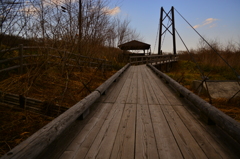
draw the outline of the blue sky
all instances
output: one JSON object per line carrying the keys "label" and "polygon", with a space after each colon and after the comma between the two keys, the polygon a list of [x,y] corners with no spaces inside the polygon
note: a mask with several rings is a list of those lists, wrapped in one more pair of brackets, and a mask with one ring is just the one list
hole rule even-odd
{"label": "blue sky", "polygon": [[[240,43],[240,0],[111,0],[111,3],[116,5],[110,7],[119,7],[120,11],[117,16],[130,19],[131,23],[130,24],[131,27],[136,29],[140,34],[144,42],[151,44],[152,52],[157,52],[157,43],[155,47],[156,36],[158,29],[159,20],[160,16],[160,9],[162,6],[167,13],[170,10],[172,6],[182,14],[192,26],[194,26],[199,33],[209,40],[216,40],[225,46],[230,40],[234,43]],[[178,14],[179,13],[175,12],[175,26],[178,31],[185,42],[189,49],[197,48],[198,44],[200,38]],[[172,51],[172,43],[170,34],[167,34],[163,44],[163,51]],[[182,44],[177,36],[177,50],[186,50]]]}

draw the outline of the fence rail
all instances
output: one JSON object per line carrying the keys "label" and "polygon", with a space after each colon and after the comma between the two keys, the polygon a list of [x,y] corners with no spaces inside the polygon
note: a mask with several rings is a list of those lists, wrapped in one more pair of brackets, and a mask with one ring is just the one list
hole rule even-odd
{"label": "fence rail", "polygon": [[46,102],[31,98],[20,95],[8,93],[0,92],[0,103],[6,104],[8,106],[15,108],[20,108],[31,111],[36,113],[45,115],[53,117],[55,117],[61,114],[67,110],[69,108],[65,107],[56,105],[52,103]]}
{"label": "fence rail", "polygon": [[149,55],[147,56],[131,56],[130,59],[129,58],[131,64],[137,64],[135,65],[142,64],[150,64],[148,63],[154,64],[152,63],[159,64],[168,63],[178,61],[178,56],[176,55]]}
{"label": "fence rail", "polygon": [[[0,64],[1,64],[13,61],[18,60],[18,64],[13,66],[2,68],[0,69],[0,73],[3,72],[8,71],[19,68],[19,74],[22,74],[23,72],[23,67],[28,65],[37,64],[35,63],[23,63],[23,59],[31,57],[38,57],[45,56],[40,54],[27,55],[23,55],[24,50],[31,49],[43,49],[54,50],[60,52],[64,54],[64,56],[60,56],[51,54],[47,54],[48,57],[54,57],[60,59],[65,62],[65,65],[71,66],[75,66],[77,67],[82,66],[95,67],[99,67],[99,64],[102,68],[103,69],[107,69],[112,68],[112,62],[102,59],[85,56],[72,53],[67,51],[59,50],[55,48],[49,47],[48,47],[28,46],[19,45],[19,47],[9,49],[1,50],[0,53],[3,54],[7,52],[12,52],[10,51],[18,50],[18,57],[15,57],[7,59],[0,60]],[[68,61],[77,62],[77,65],[75,65],[67,63]],[[75,56],[75,58],[70,58],[70,56]],[[65,57],[65,55],[68,55],[68,57]]]}

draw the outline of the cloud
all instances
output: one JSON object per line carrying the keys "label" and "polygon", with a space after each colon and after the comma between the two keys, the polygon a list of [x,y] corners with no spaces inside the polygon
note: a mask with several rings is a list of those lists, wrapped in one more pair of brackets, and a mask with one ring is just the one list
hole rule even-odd
{"label": "cloud", "polygon": [[37,7],[32,6],[34,5],[30,5],[26,6],[20,10],[23,12],[25,13],[23,14],[35,16],[37,15],[37,11],[38,13],[40,9]]}
{"label": "cloud", "polygon": [[114,7],[116,8],[111,9],[108,7],[103,8],[103,11],[105,14],[114,15],[118,14],[121,10],[120,11],[120,7],[116,6],[118,7]]}
{"label": "cloud", "polygon": [[199,24],[192,27],[196,29],[197,28],[198,28],[211,24],[213,25],[210,25],[210,29],[211,28],[216,26],[216,24],[212,24],[213,22],[218,20],[219,19],[210,18],[206,19],[202,24]]}
{"label": "cloud", "polygon": [[56,5],[54,6],[58,5],[56,6],[63,4],[63,2],[59,0],[43,0],[43,4],[46,6]]}

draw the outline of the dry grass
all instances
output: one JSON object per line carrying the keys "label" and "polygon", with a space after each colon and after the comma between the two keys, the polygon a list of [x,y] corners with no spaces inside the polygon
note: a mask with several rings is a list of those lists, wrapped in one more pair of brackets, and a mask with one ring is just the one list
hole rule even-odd
{"label": "dry grass", "polygon": [[[207,45],[202,41],[200,41],[200,45],[198,49],[192,50],[190,54],[187,52],[180,52],[179,55],[180,60],[173,72],[166,73],[171,77],[184,86],[193,92],[192,83],[193,80],[203,80],[204,76],[211,80],[240,80],[237,76],[239,76],[240,70],[240,44],[238,47],[231,42],[225,47],[221,45],[216,41],[211,41],[210,43],[217,53],[214,51]],[[237,97],[230,100],[222,98],[215,99],[211,99],[208,95],[201,94],[200,97],[208,102],[211,102],[213,106],[214,106],[220,110],[234,119],[240,122],[240,99]],[[231,68],[228,66],[230,64]]]}
{"label": "dry grass", "polygon": [[[200,72],[196,63],[190,61],[189,56],[185,54],[184,55],[180,55],[180,60],[173,70],[173,71],[167,73],[169,76],[178,82],[185,87],[193,92],[192,83],[193,80],[202,80],[202,77]],[[208,57],[203,57],[201,58],[201,54],[197,55],[194,55],[196,59],[200,59],[197,61],[199,65],[204,73],[204,75],[208,76],[210,79],[219,80],[236,80],[236,76],[233,72],[229,70],[224,63],[221,64],[216,62],[217,66],[214,65],[214,59],[209,59],[212,58],[210,53]],[[219,99],[211,99],[212,105],[214,106],[229,116],[236,120],[240,122],[240,100],[239,98],[235,98],[231,100],[222,98],[217,98]],[[228,59],[234,59],[231,63],[236,70],[239,71],[240,67],[240,63],[235,63],[235,65],[233,65],[235,61],[235,57],[238,61],[239,57],[235,54],[228,54]],[[200,97],[208,102],[210,102],[210,98],[206,95],[200,95]],[[207,56],[207,54],[202,54],[202,55]],[[232,55],[233,57],[230,56]]]}
{"label": "dry grass", "polygon": [[76,69],[72,69],[71,71],[67,71],[62,74],[59,72],[57,65],[46,70],[35,70],[29,71],[25,74],[21,75],[12,75],[11,77],[4,80],[0,82],[0,90],[4,92],[12,93],[17,94],[21,94],[28,97],[36,98],[43,101],[48,101],[52,103],[61,105],[69,107],[77,102],[83,98],[95,89],[116,71],[108,71],[102,72],[101,70],[92,68],[85,68],[80,71]]}
{"label": "dry grass", "polygon": [[[81,69],[71,68],[65,68],[64,73],[58,65],[52,66],[47,68],[41,67],[37,67],[29,69],[25,74],[20,75],[14,74],[10,74],[8,78],[0,81],[0,90],[5,92],[17,94],[21,94],[25,96],[41,100],[50,103],[56,104],[67,107],[70,107],[82,99],[96,89],[100,85],[116,72],[116,70],[108,71],[102,71],[101,68],[90,68],[86,67]],[[30,136],[35,132],[52,120],[53,118],[38,114],[33,113],[25,110],[9,108],[0,104],[0,119],[1,123],[0,136],[0,156],[4,154],[24,140]]]}
{"label": "dry grass", "polygon": [[0,105],[0,126],[1,124],[0,131],[0,156],[4,155],[6,153],[24,140],[30,136],[39,129],[41,128],[52,120],[53,118],[23,110],[10,108],[3,105]]}
{"label": "dry grass", "polygon": [[[236,71],[239,75],[240,73],[240,62],[239,64],[240,58],[240,51],[230,51],[218,50],[218,54],[211,50],[207,50],[203,48],[196,50],[192,50],[190,54],[186,52],[182,52],[180,55],[180,59],[186,61],[190,61],[195,64],[194,68],[195,68],[197,72],[203,71],[204,76],[208,76],[210,79],[215,80],[237,80]],[[231,67],[227,66],[230,65]]]}

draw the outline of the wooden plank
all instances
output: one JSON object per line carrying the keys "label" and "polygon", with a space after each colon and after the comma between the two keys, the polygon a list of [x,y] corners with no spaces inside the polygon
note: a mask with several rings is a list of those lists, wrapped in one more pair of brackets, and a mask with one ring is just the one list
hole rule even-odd
{"label": "wooden plank", "polygon": [[155,135],[153,131],[153,127],[152,122],[150,117],[148,105],[138,104],[137,107],[137,112],[136,131],[136,143],[135,154],[135,158],[139,159],[148,158],[159,158],[158,153],[157,145],[155,139]]}
{"label": "wooden plank", "polygon": [[99,92],[100,92],[101,95],[104,94],[104,93],[111,85],[119,76],[121,74],[127,69],[129,69],[127,68],[131,65],[129,64],[126,65],[121,69],[113,75],[102,84],[95,90]]}
{"label": "wooden plank", "polygon": [[62,159],[66,159],[73,158],[78,154],[76,153],[81,153],[82,155],[81,159],[82,158],[85,158],[84,157],[88,151],[88,149],[87,148],[91,146],[94,141],[95,138],[99,132],[103,124],[112,108],[113,104],[109,103],[105,103],[103,104],[99,104],[99,108],[89,121],[83,128],[82,130],[76,137],[60,157]]}
{"label": "wooden plank", "polygon": [[[58,138],[58,139],[53,142],[50,146],[38,156],[37,159],[53,159],[60,158],[64,154],[65,156],[67,152],[70,154],[68,158],[73,155],[73,152],[71,151],[66,151],[67,150],[69,146],[73,146],[74,141],[79,135],[85,126],[89,124],[86,124],[93,121],[91,120],[94,120],[96,116],[99,116],[99,114],[108,112],[109,107],[105,107],[105,105],[99,103],[95,103],[97,104],[93,104],[90,108],[91,108],[90,114],[83,120],[75,120],[69,128],[64,131]],[[78,147],[76,146],[75,148],[77,149]]]}
{"label": "wooden plank", "polygon": [[119,126],[118,133],[115,140],[111,154],[110,158],[115,159],[121,158],[125,159],[129,158],[134,158],[134,154],[135,138],[135,128],[136,110],[136,104],[126,104],[125,107],[123,115],[121,119],[121,122]]}
{"label": "wooden plank", "polygon": [[150,78],[152,80],[151,83],[152,88],[154,88],[153,91],[153,92],[155,95],[158,101],[157,105],[158,104],[165,105],[171,105],[165,95],[165,90],[168,89],[161,80],[159,81],[158,77],[156,77],[151,71],[150,73],[148,69],[145,69],[145,72],[148,78]]}
{"label": "wooden plank", "polygon": [[144,87],[146,92],[148,104],[158,104],[158,101],[154,93],[154,91],[151,84],[152,80],[151,82],[148,76],[145,71],[146,67],[145,66],[142,70],[142,76],[144,80]]}
{"label": "wooden plank", "polygon": [[[230,154],[229,156],[233,158],[237,158],[233,156],[237,156],[238,159],[240,155],[239,147],[240,149],[240,143],[239,143],[235,140],[233,140],[231,136],[230,136],[219,127],[215,125],[209,125],[204,122],[201,118],[199,111],[195,106],[188,102],[185,106],[187,111],[191,114],[194,119],[198,122],[199,126],[200,126],[205,129],[205,130],[215,142],[213,145],[217,144],[218,146],[223,147],[223,151],[219,154],[223,153]],[[215,148],[216,150],[218,149],[216,148]]]}
{"label": "wooden plank", "polygon": [[[166,105],[174,105],[181,106],[182,104],[182,102],[174,96],[176,96],[176,93],[170,90],[170,88],[159,78],[154,74],[153,73],[148,67],[146,70],[146,72],[147,76],[154,81],[151,82],[153,88],[155,88],[155,94],[159,100],[160,103]],[[170,99],[172,100],[167,100]]]}
{"label": "wooden plank", "polygon": [[150,65],[147,65],[155,72],[162,76],[165,80],[169,82],[172,87],[173,87],[182,95],[189,101],[192,103],[206,115],[214,122],[226,132],[234,139],[238,142],[240,143],[240,123],[225,114],[213,106],[196,95],[169,77]]}
{"label": "wooden plank", "polygon": [[174,110],[171,106],[163,106],[161,107],[166,118],[169,124],[175,138],[184,157],[185,158],[198,158],[202,159],[207,158],[207,157],[201,148],[191,134],[182,121]]}
{"label": "wooden plank", "polygon": [[129,91],[129,90],[133,76],[132,72],[133,68],[131,66],[128,71],[129,71],[130,74],[127,78],[117,98],[115,102],[118,103],[126,104],[124,103],[126,103]]}
{"label": "wooden plank", "polygon": [[88,149],[88,151],[85,157],[86,158],[95,158],[99,155],[110,155],[110,150],[108,154],[100,154],[101,150],[102,151],[104,150],[102,148],[110,146],[111,149],[114,141],[115,140],[109,140],[117,134],[117,132],[124,108],[124,104],[121,104],[117,103],[119,104],[114,104],[112,109],[101,128],[90,148],[88,147],[81,147],[80,152],[79,150],[76,156],[77,159],[83,158],[81,157],[84,156],[81,150],[83,148]]}
{"label": "wooden plank", "polygon": [[[203,150],[204,150],[206,154],[208,154],[208,156],[213,156],[216,154],[211,153],[211,151],[215,151],[216,147],[212,148],[212,149],[204,144],[201,143],[204,142],[208,142],[203,139],[204,141],[199,140],[199,144]],[[228,158],[227,156],[230,156],[230,157],[231,158],[235,158],[236,156],[232,154],[230,155],[229,153],[228,147],[227,149],[226,145],[223,149],[217,150],[220,151],[222,154],[224,151],[224,154],[221,156],[224,156],[224,158]],[[190,128],[189,132],[191,129],[191,133],[194,133],[194,131],[200,131],[201,133],[205,133],[201,131],[203,130],[192,130],[190,125],[187,125],[192,122],[194,122],[190,119],[184,120],[186,121],[186,125]],[[171,102],[171,105],[174,106],[174,104],[178,106],[177,107],[173,107],[175,110],[178,109],[184,110],[184,108],[179,107],[179,105],[183,105],[183,103],[180,99],[179,101],[182,103],[180,104],[177,102]],[[219,146],[219,143],[216,143],[216,140],[211,140],[212,138],[213,137],[209,137],[209,141],[210,139],[212,144],[212,145],[216,145]],[[189,114],[188,116],[185,114],[183,115],[179,113],[179,115],[181,115],[185,117],[189,117]],[[211,135],[207,133],[208,134],[204,134],[207,136]],[[152,78],[156,80],[156,81],[160,79]],[[171,93],[167,93],[168,95],[168,97]],[[196,137],[194,136],[195,140],[197,137],[196,135]],[[207,132],[208,132],[208,130],[204,131]],[[154,93],[158,92],[160,91],[157,91]],[[217,134],[215,133],[217,132],[213,133],[213,134]],[[229,155],[226,156],[227,153]],[[206,152],[208,152],[208,151],[209,149],[209,153]],[[158,98],[159,100],[161,99],[159,98]],[[173,95],[175,94],[174,92]],[[226,152],[226,154],[225,155],[225,152]],[[162,86],[161,88],[163,88]],[[171,92],[171,90],[169,91]],[[170,97],[169,99],[171,99]]]}
{"label": "wooden plank", "polygon": [[114,83],[113,84],[106,93],[106,94],[101,97],[98,102],[104,102],[108,103],[106,102],[114,103],[119,95],[120,92],[123,87],[124,84],[126,80],[130,74],[130,71],[128,70],[125,71],[123,75],[122,74],[120,78],[119,76],[119,79]]}
{"label": "wooden plank", "polygon": [[159,156],[159,158],[170,158],[168,159],[175,158],[183,158],[183,157],[176,141],[173,135],[173,133],[159,105],[149,105],[149,108],[152,121],[153,125],[153,127],[156,139]]}
{"label": "wooden plank", "polygon": [[238,157],[231,153],[230,153],[228,149],[217,142],[212,137],[209,133],[207,129],[202,126],[201,125],[186,109],[185,107],[173,107],[174,109],[181,118],[184,123],[185,124],[192,135],[202,149],[204,151],[208,158],[221,158],[228,159],[226,158],[233,159]]}
{"label": "wooden plank", "polygon": [[138,91],[137,82],[138,84],[137,80],[138,82],[137,75],[137,68],[136,66],[132,66],[132,72],[131,70],[132,78],[131,83],[129,88],[127,89],[129,89],[129,93],[128,94],[126,103],[137,103],[137,93]]}
{"label": "wooden plank", "polygon": [[144,80],[141,73],[142,69],[142,65],[141,67],[136,67],[138,68],[137,72],[138,71],[137,73],[138,77],[137,77],[138,79],[137,84],[138,82],[137,89],[138,87],[137,102],[139,104],[147,104],[147,98],[145,89],[144,84]]}

